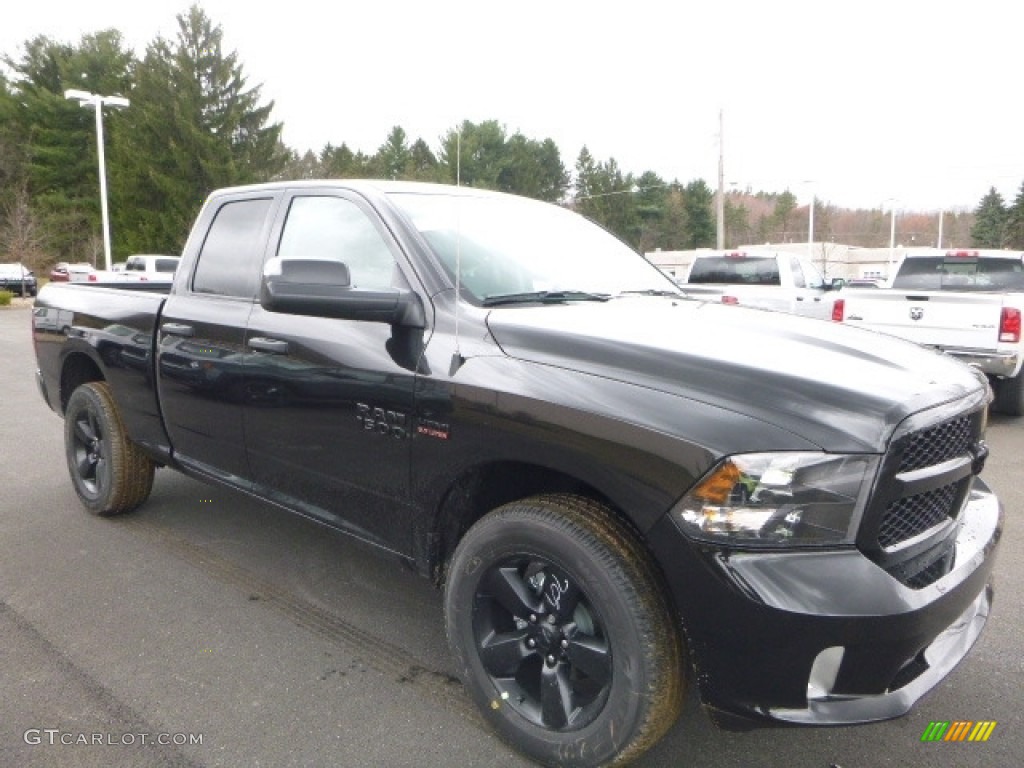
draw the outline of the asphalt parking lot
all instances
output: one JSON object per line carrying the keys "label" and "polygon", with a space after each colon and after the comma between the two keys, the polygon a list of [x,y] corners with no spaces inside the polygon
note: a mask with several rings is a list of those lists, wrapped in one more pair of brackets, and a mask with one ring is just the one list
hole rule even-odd
{"label": "asphalt parking lot", "polygon": [[[527,764],[488,732],[452,673],[444,638],[440,595],[427,582],[331,531],[248,497],[161,469],[150,500],[129,518],[96,519],[83,512],[69,482],[63,456],[62,422],[46,408],[35,387],[28,308],[0,309],[0,766],[510,766]],[[814,766],[1006,766],[1019,764],[1023,753],[1024,613],[1019,591],[1024,579],[1024,421],[993,417],[987,438],[993,450],[984,475],[1006,506],[1006,525],[996,573],[996,600],[990,624],[967,660],[907,716],[896,721],[841,729],[769,729],[736,734],[715,730],[691,690],[684,714],[672,732],[639,762],[639,766]],[[986,743],[921,743],[930,721],[996,721],[996,727]]]}

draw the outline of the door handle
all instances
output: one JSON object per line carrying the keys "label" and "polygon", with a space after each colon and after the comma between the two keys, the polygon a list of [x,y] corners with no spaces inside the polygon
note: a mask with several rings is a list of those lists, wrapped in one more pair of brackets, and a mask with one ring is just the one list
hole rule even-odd
{"label": "door handle", "polygon": [[167,323],[162,324],[161,329],[164,333],[171,335],[185,337],[192,337],[194,334],[194,330],[192,326],[183,324],[167,322]]}
{"label": "door handle", "polygon": [[800,301],[804,301],[804,297],[800,296],[799,296],[795,298],[797,299],[795,300]]}
{"label": "door handle", "polygon": [[286,354],[288,351],[288,342],[279,340],[261,337],[255,337],[248,340],[248,345],[251,349],[276,354]]}

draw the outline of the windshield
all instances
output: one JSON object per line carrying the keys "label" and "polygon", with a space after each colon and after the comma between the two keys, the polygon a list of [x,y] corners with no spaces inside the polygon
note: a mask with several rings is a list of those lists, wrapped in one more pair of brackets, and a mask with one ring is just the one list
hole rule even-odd
{"label": "windshield", "polygon": [[466,297],[481,303],[499,296],[514,296],[523,299],[534,293],[542,300],[574,301],[627,292],[661,292],[678,290],[669,278],[616,238],[583,217],[557,206],[514,196],[422,194],[402,192],[388,195],[427,241],[453,282],[457,255],[461,265],[460,283]]}
{"label": "windshield", "polygon": [[973,291],[1024,291],[1024,266],[1020,260],[1003,258],[970,258],[937,256],[906,258],[902,264],[893,282],[893,289]]}

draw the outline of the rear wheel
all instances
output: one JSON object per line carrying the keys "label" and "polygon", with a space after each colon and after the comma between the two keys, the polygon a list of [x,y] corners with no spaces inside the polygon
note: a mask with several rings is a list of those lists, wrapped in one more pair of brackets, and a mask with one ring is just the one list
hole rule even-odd
{"label": "rear wheel", "polygon": [[547,765],[586,766],[616,764],[632,760],[656,742],[674,723],[681,707],[685,678],[681,642],[649,555],[606,507],[579,496],[540,496],[501,507],[478,521],[461,541],[453,559],[446,588],[447,633],[464,682],[492,725],[515,747]]}
{"label": "rear wheel", "polygon": [[1019,417],[1024,415],[1024,369],[1012,378],[1006,378],[998,381],[996,388],[996,399],[994,405],[995,410],[1010,416]]}
{"label": "rear wheel", "polygon": [[83,505],[94,514],[106,516],[129,512],[145,501],[151,491],[155,468],[153,463],[128,437],[106,382],[91,382],[78,387],[71,395],[65,413],[65,443],[67,463],[74,487]]}

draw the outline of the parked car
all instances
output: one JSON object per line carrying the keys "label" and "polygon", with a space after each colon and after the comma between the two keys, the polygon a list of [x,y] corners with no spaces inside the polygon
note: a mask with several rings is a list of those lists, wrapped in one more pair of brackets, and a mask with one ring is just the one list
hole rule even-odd
{"label": "parked car", "polygon": [[34,273],[19,263],[0,264],[0,290],[6,290],[18,295],[30,296],[34,297],[37,292],[37,282]]}
{"label": "parked car", "polygon": [[51,282],[70,282],[84,279],[83,276],[95,271],[95,269],[90,263],[78,263],[58,262],[50,272],[50,278]]}
{"label": "parked car", "polygon": [[131,255],[122,265],[115,264],[111,270],[94,270],[81,275],[72,275],[71,282],[113,283],[130,282],[142,282],[171,283],[181,257],[167,255],[145,254]]}

